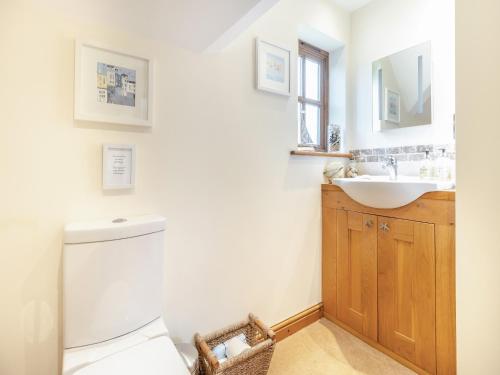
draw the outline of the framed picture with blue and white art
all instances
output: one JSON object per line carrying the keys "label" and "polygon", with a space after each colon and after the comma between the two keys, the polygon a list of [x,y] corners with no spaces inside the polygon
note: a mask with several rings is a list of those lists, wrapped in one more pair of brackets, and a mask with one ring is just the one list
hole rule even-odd
{"label": "framed picture with blue and white art", "polygon": [[151,58],[141,57],[129,53],[116,51],[95,43],[89,43],[77,41],[75,48],[75,109],[74,116],[76,120],[151,127],[153,123],[153,64]]}
{"label": "framed picture with blue and white art", "polygon": [[290,50],[275,44],[260,39],[256,39],[257,71],[257,89],[288,96],[290,95],[290,60],[291,52]]}

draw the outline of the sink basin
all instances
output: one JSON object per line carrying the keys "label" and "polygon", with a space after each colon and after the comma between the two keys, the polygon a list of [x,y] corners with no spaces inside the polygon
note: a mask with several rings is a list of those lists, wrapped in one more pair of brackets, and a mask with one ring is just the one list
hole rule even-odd
{"label": "sink basin", "polygon": [[398,176],[398,180],[390,180],[389,176],[360,176],[355,178],[341,178],[333,179],[333,183],[343,189],[346,194],[359,203],[369,207],[385,209],[396,208],[404,206],[414,201],[427,192],[451,189],[455,187],[455,183],[451,181],[422,180],[418,177]]}

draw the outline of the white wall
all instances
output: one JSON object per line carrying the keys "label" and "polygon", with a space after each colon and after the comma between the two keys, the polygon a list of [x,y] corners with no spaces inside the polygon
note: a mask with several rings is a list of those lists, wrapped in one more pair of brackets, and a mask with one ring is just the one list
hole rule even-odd
{"label": "white wall", "polygon": [[498,228],[498,214],[500,207],[498,196],[500,181],[497,164],[500,135],[498,104],[500,100],[500,49],[498,41],[500,26],[498,19],[500,4],[497,0],[484,0],[476,3],[466,0],[457,0],[457,174],[457,321],[458,371],[459,375],[480,374],[500,374],[500,271],[500,232]]}
{"label": "white wall", "polygon": [[[454,60],[454,0],[376,0],[352,14],[350,97],[350,120],[347,128],[348,134],[347,142],[350,149],[382,147],[423,144],[445,144],[453,142],[453,115],[455,111]],[[433,59],[432,91],[433,99],[433,125],[376,132],[372,132],[372,62],[386,56],[423,42],[431,40]]]}
{"label": "white wall", "polygon": [[[348,43],[350,27],[348,14],[334,9],[328,0],[282,0],[221,54],[200,54],[177,48],[163,40],[154,40],[113,27],[114,12],[109,13],[109,22],[99,19],[72,16],[60,10],[53,11],[48,0],[38,6],[34,2],[3,0],[0,7],[0,56],[2,61],[0,131],[0,288],[0,374],[5,375],[53,375],[58,373],[62,342],[61,257],[63,224],[70,221],[158,212],[168,218],[166,320],[175,339],[188,340],[196,330],[206,332],[241,318],[251,310],[271,325],[319,302],[320,296],[320,186],[325,159],[317,158],[293,158],[288,154],[296,145],[296,87],[290,99],[254,90],[254,37],[259,36],[288,45],[296,54],[299,24],[312,26],[334,39]],[[73,122],[73,66],[75,37],[97,41],[157,57],[157,123],[151,132],[95,123],[87,124]],[[104,194],[100,187],[100,146],[105,142],[137,144],[136,190],[132,193]],[[85,1],[91,15],[101,8],[101,1]],[[295,62],[292,58],[292,76],[296,75]]]}

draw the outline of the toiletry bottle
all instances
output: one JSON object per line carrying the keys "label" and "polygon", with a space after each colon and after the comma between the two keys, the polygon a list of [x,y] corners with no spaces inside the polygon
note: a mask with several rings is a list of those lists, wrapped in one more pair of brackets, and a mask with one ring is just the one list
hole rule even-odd
{"label": "toiletry bottle", "polygon": [[356,158],[352,158],[349,163],[346,170],[346,177],[349,178],[354,178],[358,176],[359,174],[359,172],[357,160]]}
{"label": "toiletry bottle", "polygon": [[430,158],[430,154],[429,150],[426,150],[425,153],[425,159],[424,159],[420,168],[420,172],[419,174],[421,179],[428,179],[431,177],[431,173],[432,165]]}
{"label": "toiletry bottle", "polygon": [[440,149],[441,153],[436,162],[436,176],[439,180],[444,181],[451,179],[450,178],[450,174],[449,161],[447,157],[446,156],[446,150],[447,149],[444,148]]}

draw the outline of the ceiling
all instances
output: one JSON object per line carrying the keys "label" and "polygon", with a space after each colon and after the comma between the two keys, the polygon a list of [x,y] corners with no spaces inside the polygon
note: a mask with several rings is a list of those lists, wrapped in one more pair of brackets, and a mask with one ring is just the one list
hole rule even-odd
{"label": "ceiling", "polygon": [[334,3],[340,7],[350,12],[354,11],[364,6],[373,0],[330,0]]}
{"label": "ceiling", "polygon": [[[45,0],[42,6],[53,8],[92,23],[104,24],[110,27],[123,29],[129,32],[141,34],[151,38],[169,41],[179,46],[196,51],[219,50],[226,46],[252,23],[281,0],[132,0]],[[350,12],[367,4],[372,0],[329,0]]]}
{"label": "ceiling", "polygon": [[[46,0],[43,2],[45,7],[49,6],[89,22],[103,24],[111,27],[123,29],[129,32],[141,34],[155,39],[166,40],[191,50],[202,51],[214,43],[229,29],[249,13],[256,17],[275,4],[279,0],[144,0],[84,0]],[[259,12],[252,12],[255,8],[259,8]]]}

